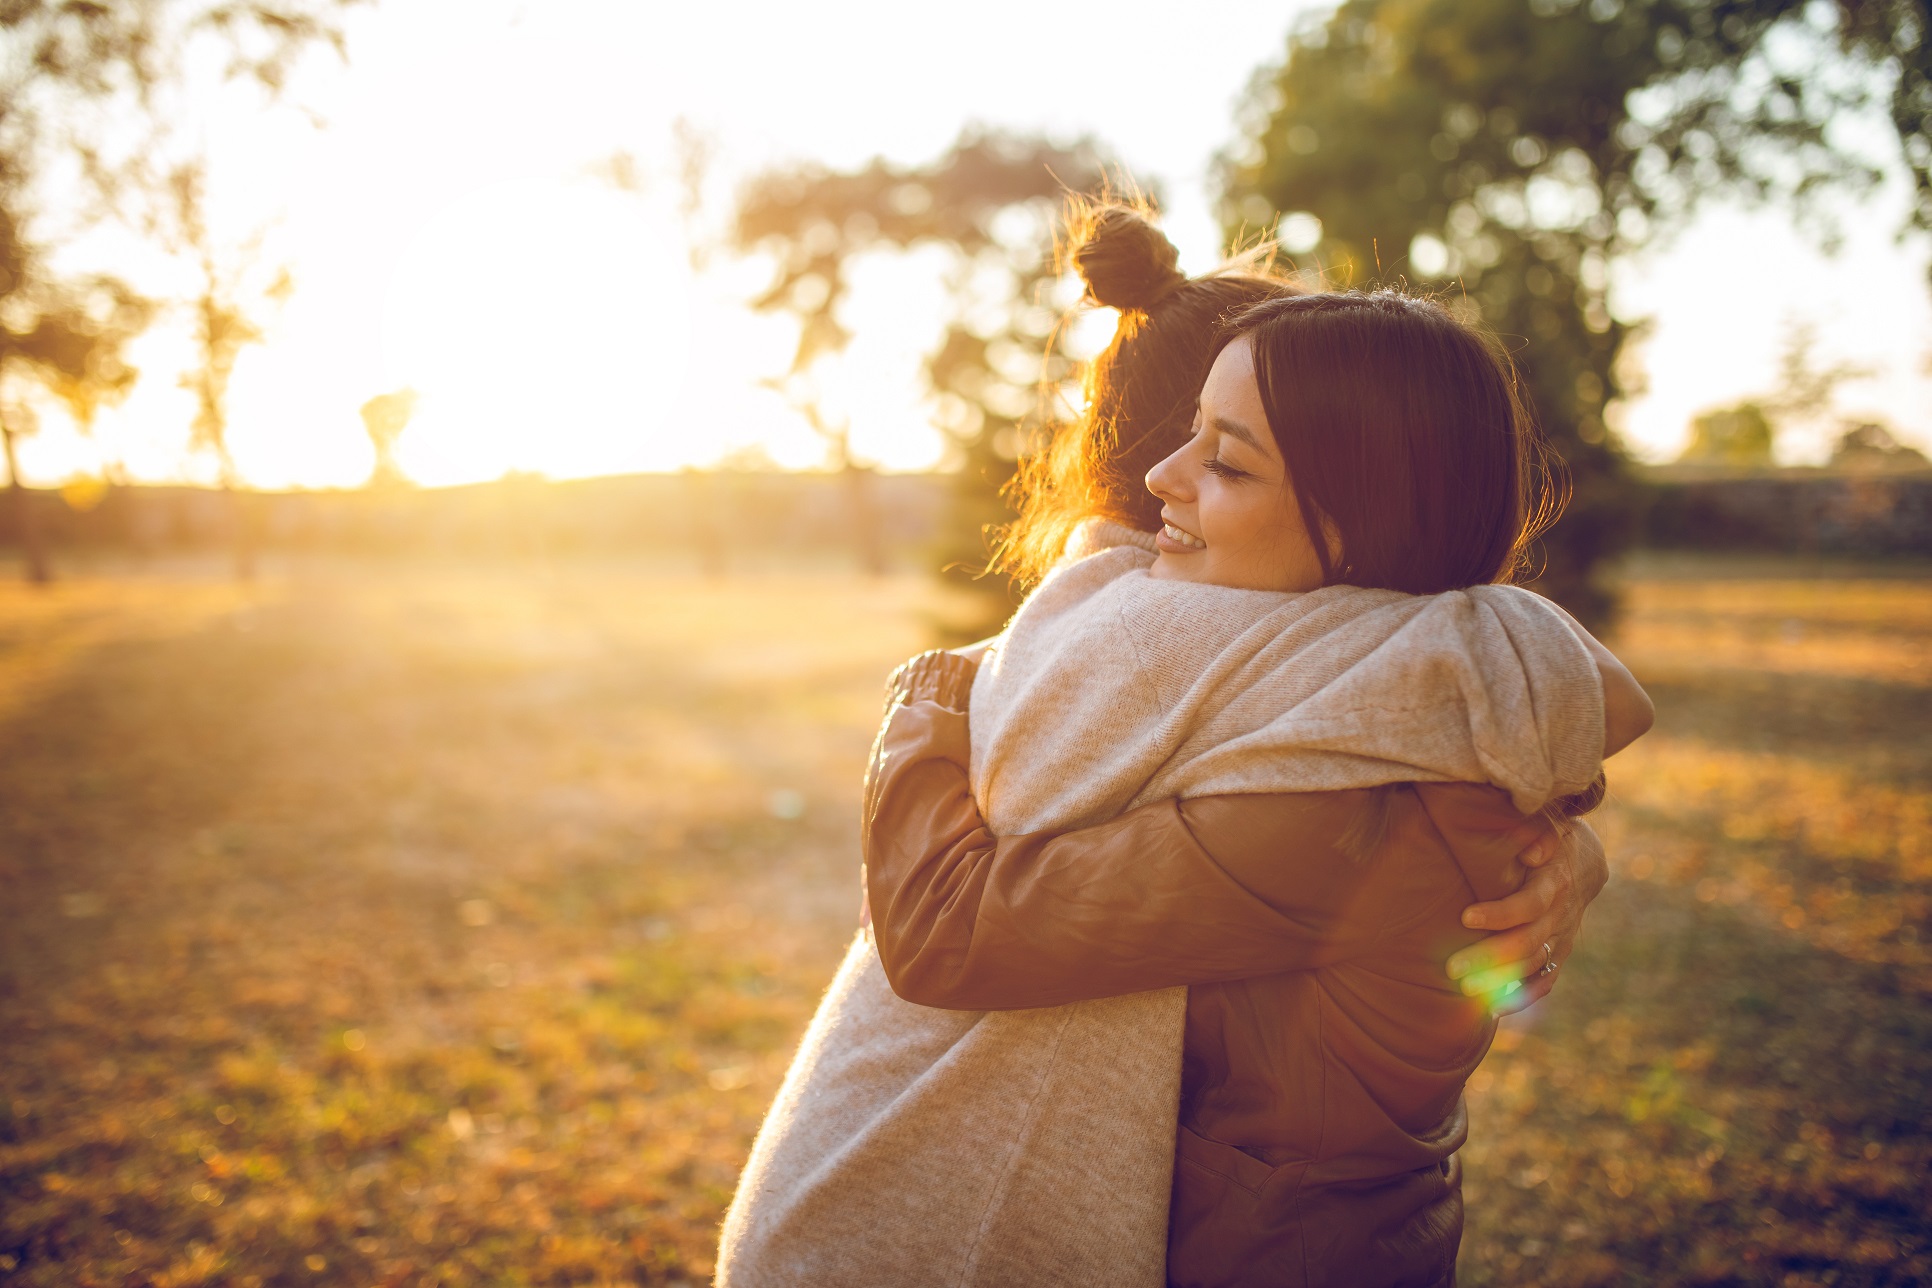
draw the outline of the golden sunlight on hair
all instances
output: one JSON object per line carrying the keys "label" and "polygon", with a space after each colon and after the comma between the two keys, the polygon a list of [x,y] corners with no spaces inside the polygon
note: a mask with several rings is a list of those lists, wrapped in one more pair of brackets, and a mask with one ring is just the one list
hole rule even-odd
{"label": "golden sunlight on hair", "polygon": [[1179,445],[1204,377],[1214,328],[1223,316],[1243,306],[1301,289],[1276,269],[1271,243],[1256,244],[1201,277],[1191,279],[1178,269],[1176,249],[1158,225],[1153,204],[1136,194],[1124,198],[1072,196],[1066,203],[1057,249],[1062,264],[1079,275],[1088,301],[1120,310],[1112,339],[1087,367],[1081,412],[1069,422],[1048,427],[1032,451],[1023,455],[1005,492],[1019,516],[1000,533],[990,567],[1024,585],[1036,582],[1060,559],[1076,529],[1086,520],[1112,520],[1150,532],[1157,526],[1158,506],[1143,484],[1145,472]]}

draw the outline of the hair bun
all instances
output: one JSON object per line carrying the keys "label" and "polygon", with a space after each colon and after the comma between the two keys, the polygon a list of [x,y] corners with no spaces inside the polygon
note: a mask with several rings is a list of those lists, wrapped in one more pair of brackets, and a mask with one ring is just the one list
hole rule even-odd
{"label": "hair bun", "polygon": [[1099,205],[1080,212],[1073,225],[1072,261],[1094,303],[1126,310],[1146,310],[1188,279],[1177,267],[1178,250],[1140,208],[1122,204]]}

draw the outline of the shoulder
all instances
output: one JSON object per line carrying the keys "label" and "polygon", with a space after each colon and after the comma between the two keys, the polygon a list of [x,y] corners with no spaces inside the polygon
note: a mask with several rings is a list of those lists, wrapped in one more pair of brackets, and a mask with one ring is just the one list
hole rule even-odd
{"label": "shoulder", "polygon": [[1571,620],[1566,612],[1547,597],[1525,587],[1507,584],[1485,584],[1452,593],[1474,607],[1488,612],[1509,623],[1533,623],[1559,626],[1568,632]]}

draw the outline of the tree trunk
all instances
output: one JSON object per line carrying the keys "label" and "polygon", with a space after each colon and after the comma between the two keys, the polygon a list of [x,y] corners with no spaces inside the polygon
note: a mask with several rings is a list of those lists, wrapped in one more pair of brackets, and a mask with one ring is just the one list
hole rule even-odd
{"label": "tree trunk", "polygon": [[8,472],[10,501],[16,530],[24,554],[26,579],[35,584],[45,584],[51,581],[52,573],[35,497],[23,482],[17,461],[16,435],[12,428],[0,421],[0,443],[4,443],[4,456]]}

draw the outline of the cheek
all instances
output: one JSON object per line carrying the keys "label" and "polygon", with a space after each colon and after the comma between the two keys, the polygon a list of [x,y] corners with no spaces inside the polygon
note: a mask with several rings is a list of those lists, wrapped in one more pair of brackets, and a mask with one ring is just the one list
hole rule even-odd
{"label": "cheek", "polygon": [[1247,483],[1237,485],[1222,483],[1217,489],[1212,504],[1204,504],[1201,511],[1204,525],[1213,531],[1202,533],[1212,541],[1217,536],[1225,548],[1244,550],[1275,543],[1281,521],[1273,491]]}

